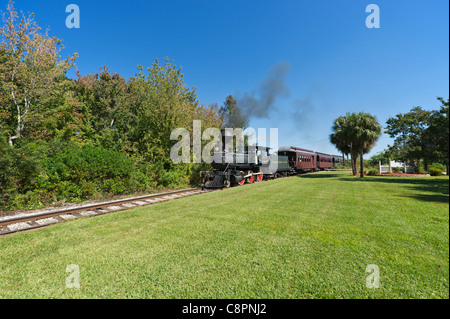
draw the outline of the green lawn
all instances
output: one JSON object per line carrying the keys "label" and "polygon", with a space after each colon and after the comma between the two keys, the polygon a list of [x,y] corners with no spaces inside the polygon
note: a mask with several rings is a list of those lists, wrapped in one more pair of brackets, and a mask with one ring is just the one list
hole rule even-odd
{"label": "green lawn", "polygon": [[[318,173],[260,183],[181,199],[152,206],[68,222],[33,231],[0,237],[0,298],[449,298],[449,178],[367,177],[363,180],[340,173]],[[66,289],[66,267],[70,264],[78,264],[80,272],[80,289]],[[376,264],[380,272],[380,288],[366,288],[366,266]]]}

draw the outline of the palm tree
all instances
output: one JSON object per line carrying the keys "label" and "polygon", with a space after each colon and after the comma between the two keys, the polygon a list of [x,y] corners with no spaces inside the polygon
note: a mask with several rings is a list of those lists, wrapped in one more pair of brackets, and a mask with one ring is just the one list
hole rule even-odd
{"label": "palm tree", "polygon": [[353,145],[359,153],[360,159],[360,177],[363,178],[364,176],[364,164],[363,155],[371,150],[380,136],[382,132],[382,128],[374,116],[365,112],[361,112],[356,115],[356,120],[353,127],[355,134],[354,133]]}
{"label": "palm tree", "polygon": [[351,156],[352,169],[353,175],[357,175],[357,168],[356,166],[358,154],[358,148],[355,147],[356,126],[357,126],[357,113],[348,113],[344,116],[341,116],[334,121],[333,129],[334,133],[330,135],[330,139],[331,143],[335,144],[336,148],[345,154],[350,154]]}
{"label": "palm tree", "polygon": [[363,155],[369,152],[381,134],[381,126],[373,115],[363,112],[358,113],[347,113],[346,116],[341,116],[334,121],[332,128],[333,132],[330,136],[330,140],[336,147],[340,151],[345,154],[351,154],[353,176],[357,174],[357,170],[356,166],[358,155],[360,156],[361,166],[361,177],[363,177]]}
{"label": "palm tree", "polygon": [[345,155],[351,154],[350,130],[348,124],[348,117],[340,116],[334,121],[332,129],[334,133],[330,134],[330,139],[331,143],[335,145],[338,150],[343,153],[343,157],[345,160]]}

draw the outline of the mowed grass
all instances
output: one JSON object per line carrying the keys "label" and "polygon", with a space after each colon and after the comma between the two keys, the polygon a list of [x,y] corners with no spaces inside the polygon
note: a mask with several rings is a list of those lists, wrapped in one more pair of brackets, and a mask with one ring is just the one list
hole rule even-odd
{"label": "mowed grass", "polygon": [[[449,298],[449,215],[448,178],[367,177],[363,180],[340,173],[317,173],[249,185],[181,199],[152,206],[67,222],[38,230],[0,237],[0,298]],[[66,278],[72,274],[65,269],[71,263],[79,266],[80,289],[66,288]],[[379,269],[380,288],[368,288],[365,281],[372,272],[366,272],[367,265],[377,265]]]}

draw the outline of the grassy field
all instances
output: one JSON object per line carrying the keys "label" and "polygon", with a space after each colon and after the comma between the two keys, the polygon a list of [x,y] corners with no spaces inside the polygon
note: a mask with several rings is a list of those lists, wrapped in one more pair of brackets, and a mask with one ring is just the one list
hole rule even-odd
{"label": "grassy field", "polygon": [[[368,177],[363,180],[340,173],[318,173],[254,184],[107,215],[76,220],[33,231],[0,237],[0,298],[449,298],[449,178]],[[79,266],[80,288],[67,289],[65,280],[71,273],[65,270],[71,263]],[[379,267],[380,288],[368,288],[366,267],[373,264]]]}

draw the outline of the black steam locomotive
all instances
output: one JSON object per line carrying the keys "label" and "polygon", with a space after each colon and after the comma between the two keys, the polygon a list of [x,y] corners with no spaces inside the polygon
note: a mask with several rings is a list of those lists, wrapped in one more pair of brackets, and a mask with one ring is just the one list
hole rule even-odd
{"label": "black steam locomotive", "polygon": [[283,176],[288,176],[306,172],[330,169],[336,165],[341,163],[342,157],[316,152],[310,150],[288,146],[281,147],[275,152],[270,155],[270,148],[256,145],[252,146],[237,146],[235,152],[233,145],[233,133],[226,130],[221,130],[222,141],[217,144],[214,149],[212,163],[213,171],[201,172],[203,183],[202,187],[207,188],[221,188],[250,183],[258,182],[264,179],[273,179]]}

